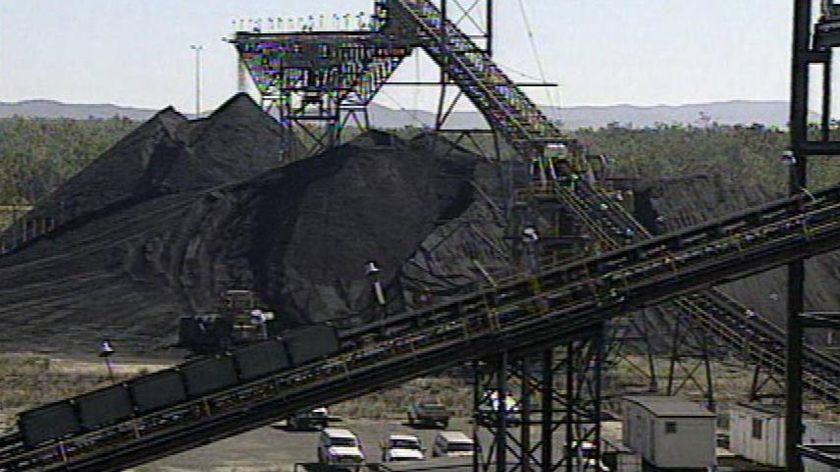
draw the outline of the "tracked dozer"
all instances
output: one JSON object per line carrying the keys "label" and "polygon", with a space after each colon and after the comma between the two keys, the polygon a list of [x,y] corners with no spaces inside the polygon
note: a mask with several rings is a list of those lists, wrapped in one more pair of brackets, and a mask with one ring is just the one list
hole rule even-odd
{"label": "tracked dozer", "polygon": [[194,315],[182,316],[179,321],[178,342],[176,346],[184,348],[195,354],[206,354],[223,352],[234,346],[246,344],[266,339],[273,330],[274,318],[273,312],[260,309],[254,294],[251,290],[227,290],[221,294],[217,312]]}

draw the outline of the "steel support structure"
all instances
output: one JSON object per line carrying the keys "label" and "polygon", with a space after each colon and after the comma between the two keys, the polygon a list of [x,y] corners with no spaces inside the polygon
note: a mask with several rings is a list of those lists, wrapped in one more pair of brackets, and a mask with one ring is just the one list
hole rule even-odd
{"label": "steel support structure", "polygon": [[599,470],[594,467],[601,461],[601,383],[604,355],[604,332],[602,326],[587,337],[570,341],[555,347],[514,357],[515,353],[503,352],[476,367],[474,389],[474,438],[478,438],[477,429],[486,429],[490,434],[492,439],[488,447],[475,457],[473,467],[476,472],[541,472]]}
{"label": "steel support structure", "polygon": [[[814,0],[794,0],[793,32],[791,72],[790,129],[791,157],[789,180],[789,194],[802,193],[807,187],[807,163],[811,156],[840,156],[840,141],[833,140],[830,134],[832,58],[833,48],[840,45],[840,12],[834,0],[820,0],[821,11],[817,23],[812,25],[812,11],[816,5]],[[799,447],[802,442],[802,421],[803,399],[802,393],[803,327],[799,315],[804,311],[805,269],[803,260],[798,260],[788,265],[787,334],[785,453],[788,471],[799,472],[803,470]],[[809,93],[811,66],[822,66],[822,117],[818,136],[809,136],[808,127]]]}
{"label": "steel support structure", "polygon": [[671,396],[687,393],[692,387],[702,395],[707,408],[711,411],[715,411],[716,407],[711,363],[710,344],[709,336],[704,327],[699,324],[696,319],[685,312],[664,304],[653,309],[665,313],[659,318],[667,324],[671,335],[671,342],[665,394]]}
{"label": "steel support structure", "polygon": [[[792,334],[799,337],[798,341],[790,338],[789,343],[795,346],[800,351],[794,355],[788,355],[787,369],[789,373],[786,384],[786,390],[788,401],[788,409],[786,413],[790,415],[790,398],[803,398],[803,383],[792,379],[801,378],[803,373],[801,362],[796,359],[802,357],[803,338],[804,330],[810,328],[828,330],[840,330],[840,312],[809,312],[795,314],[795,321],[797,332]],[[840,444],[802,444],[801,431],[799,431],[800,436],[794,446],[796,450],[793,456],[786,455],[788,471],[793,466],[803,467],[802,457],[806,457],[822,464],[834,467],[840,466]],[[792,438],[786,432],[786,447]],[[799,419],[800,425],[802,419],[800,410]],[[795,461],[790,461],[791,457],[795,457]]]}
{"label": "steel support structure", "polygon": [[[441,67],[437,84],[439,91],[434,127],[436,132],[454,136],[453,141],[457,144],[465,143],[472,150],[490,160],[501,160],[501,147],[499,134],[491,127],[480,129],[454,128],[447,125],[452,114],[464,97],[464,93],[447,74],[445,68]],[[464,31],[469,38],[477,42],[476,53],[484,53],[491,57],[493,52],[493,0],[473,1],[467,6],[460,0],[440,0],[441,20],[439,26],[439,34],[446,42],[448,22]],[[476,10],[480,2],[484,5],[484,12]],[[490,136],[489,144],[481,137]],[[454,95],[449,88],[454,87]]]}
{"label": "steel support structure", "polygon": [[[262,107],[290,131],[290,140],[298,139],[304,148],[294,158],[305,157],[342,143],[344,130],[350,126],[362,130],[369,127],[368,105],[380,88],[406,56],[411,53],[412,47],[405,39],[379,30],[384,22],[384,11],[378,2],[369,29],[350,31],[313,31],[311,27],[303,31],[283,33],[257,30],[238,31],[228,41],[236,46],[239,57],[240,67],[239,88],[243,91],[246,81],[243,71],[250,76],[259,94]],[[291,140],[285,151],[289,151],[293,144]]]}
{"label": "steel support structure", "polygon": [[[492,438],[489,446],[474,457],[473,472],[541,472],[597,470],[580,456],[585,451],[596,465],[600,460],[601,448],[569,447],[565,445],[600,445],[600,425],[602,398],[602,378],[606,354],[605,324],[601,324],[599,328],[576,340],[523,355],[505,351],[474,364],[473,439],[478,443],[478,430],[486,430]],[[577,235],[580,229],[568,215],[568,210],[553,200],[540,200],[525,187],[519,190],[509,218],[510,251],[515,273],[537,275],[543,265],[555,264],[574,255],[585,241]],[[534,230],[534,239],[526,233],[526,229]],[[534,278],[534,289],[539,291],[539,282]]]}
{"label": "steel support structure", "polygon": [[608,407],[617,406],[613,402],[618,401],[620,396],[630,393],[658,393],[660,389],[660,381],[656,366],[656,357],[665,354],[665,350],[654,342],[657,331],[648,315],[650,310],[645,309],[609,321],[606,326],[605,345],[605,366],[603,384],[603,397]]}

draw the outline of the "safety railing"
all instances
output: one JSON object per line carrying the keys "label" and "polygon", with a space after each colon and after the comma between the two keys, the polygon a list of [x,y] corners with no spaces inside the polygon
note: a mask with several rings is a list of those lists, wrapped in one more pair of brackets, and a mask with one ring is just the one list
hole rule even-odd
{"label": "safety railing", "polygon": [[[701,321],[714,333],[737,351],[744,353],[751,361],[760,362],[778,375],[784,375],[785,334],[780,328],[754,311],[749,309],[719,290],[712,289],[689,297],[679,297],[670,302],[683,313]],[[608,194],[581,181],[574,190],[557,182],[552,184],[558,197],[569,207],[582,223],[603,246],[613,248],[625,244],[620,236],[622,228],[632,230],[634,238],[648,239],[652,237],[649,231],[632,217],[621,205],[616,204]],[[840,399],[840,360],[821,352],[812,346],[806,346],[805,351],[805,383],[813,392],[831,399]]]}

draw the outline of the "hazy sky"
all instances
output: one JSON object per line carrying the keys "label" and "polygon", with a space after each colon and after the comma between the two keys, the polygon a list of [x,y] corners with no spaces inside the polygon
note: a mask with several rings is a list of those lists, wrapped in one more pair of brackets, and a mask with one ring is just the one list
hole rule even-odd
{"label": "hazy sky", "polygon": [[[106,103],[153,108],[172,104],[184,112],[194,110],[194,54],[189,44],[203,44],[202,65],[203,109],[212,109],[236,91],[235,48],[220,39],[232,32],[231,21],[236,18],[293,17],[372,10],[373,0],[0,0],[0,101],[45,98],[78,103]],[[792,0],[523,0],[548,80],[562,84],[557,91],[560,105],[651,104],[676,104],[738,99],[763,100],[788,100],[790,40]],[[496,59],[504,66],[538,77],[538,68],[530,48],[518,0],[496,0]],[[433,107],[434,95],[391,87],[377,100],[386,105]],[[427,60],[407,59],[398,77],[408,79],[434,78],[434,68]],[[539,103],[549,102],[545,92],[530,88],[530,94]]]}

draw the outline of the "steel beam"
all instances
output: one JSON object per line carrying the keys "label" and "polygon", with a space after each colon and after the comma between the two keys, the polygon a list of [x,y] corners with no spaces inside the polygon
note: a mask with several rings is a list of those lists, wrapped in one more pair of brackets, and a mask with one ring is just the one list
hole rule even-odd
{"label": "steel beam", "polygon": [[[601,379],[603,356],[603,327],[596,327],[588,337],[569,341],[535,355],[527,352],[507,352],[506,357],[517,355],[516,360],[504,361],[505,354],[484,365],[493,369],[484,372],[484,379],[477,370],[476,385],[483,386],[473,390],[476,424],[488,430],[492,439],[483,463],[473,460],[475,471],[511,472],[530,471],[549,472],[577,470],[580,461],[581,445],[588,443],[600,445]],[[513,392],[509,387],[516,383],[520,384],[520,397],[516,400],[517,410],[513,414],[507,407],[507,396]],[[531,414],[531,395],[538,391],[541,397],[538,419]],[[486,404],[488,387],[495,390],[498,402],[494,410]],[[562,455],[555,457],[553,451],[557,437],[564,438]],[[531,438],[531,426],[541,427],[539,438]],[[564,380],[558,385],[554,382],[560,374]],[[593,458],[600,460],[600,449]]]}
{"label": "steel beam", "polygon": [[[785,455],[788,470],[792,472],[802,472],[803,468],[798,446],[802,441],[802,329],[798,315],[804,311],[804,260],[797,260],[788,265],[787,322],[786,410],[785,427]],[[809,64],[804,56],[809,52],[812,0],[794,0],[791,83],[790,124],[791,148],[796,162],[790,167],[789,184],[789,194],[801,193],[807,184],[807,151],[802,149],[802,145],[808,141],[807,124],[809,81]]]}

